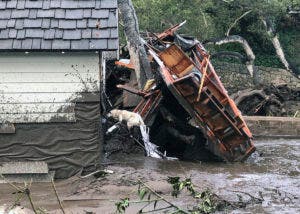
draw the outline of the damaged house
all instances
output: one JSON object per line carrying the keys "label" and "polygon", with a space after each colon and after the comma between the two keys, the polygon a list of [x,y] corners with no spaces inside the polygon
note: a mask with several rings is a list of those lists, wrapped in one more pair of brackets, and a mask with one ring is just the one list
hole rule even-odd
{"label": "damaged house", "polygon": [[116,58],[118,54],[117,0],[11,0],[9,1],[0,1],[0,110],[1,133],[0,138],[0,162],[44,162],[48,164],[49,170],[55,171],[56,178],[66,178],[78,172],[84,167],[92,166],[99,162],[101,152],[102,134],[100,119],[101,111],[100,98],[102,69],[105,65],[105,60]]}

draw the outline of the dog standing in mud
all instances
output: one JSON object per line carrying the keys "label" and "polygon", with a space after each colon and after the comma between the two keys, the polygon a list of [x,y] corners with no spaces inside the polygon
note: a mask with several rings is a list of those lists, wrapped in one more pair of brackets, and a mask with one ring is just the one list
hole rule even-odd
{"label": "dog standing in mud", "polygon": [[134,126],[138,126],[145,125],[140,115],[137,113],[132,112],[124,110],[123,110],[114,109],[110,111],[107,116],[119,121],[119,122],[126,121],[128,129],[130,129]]}

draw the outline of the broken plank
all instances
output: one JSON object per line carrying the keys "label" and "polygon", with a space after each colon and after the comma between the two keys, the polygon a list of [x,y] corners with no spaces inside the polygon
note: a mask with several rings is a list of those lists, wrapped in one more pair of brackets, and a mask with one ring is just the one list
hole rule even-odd
{"label": "broken plank", "polygon": [[7,162],[1,163],[0,168],[0,174],[4,175],[9,174],[45,174],[49,172],[48,166],[46,162],[41,161],[33,161],[31,162],[28,161],[24,162]]}

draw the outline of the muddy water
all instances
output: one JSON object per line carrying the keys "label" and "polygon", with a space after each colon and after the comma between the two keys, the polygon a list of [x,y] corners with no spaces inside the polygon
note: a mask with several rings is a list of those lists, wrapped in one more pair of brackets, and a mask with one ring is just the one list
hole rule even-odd
{"label": "muddy water", "polygon": [[[133,155],[127,156],[118,156],[111,160],[114,164],[106,168],[113,170],[114,174],[101,178],[96,179],[91,177],[84,179],[74,178],[63,181],[58,181],[56,185],[68,213],[85,213],[85,211],[97,213],[114,213],[115,209],[115,200],[126,197],[136,198],[135,190],[137,189],[136,181],[139,179],[145,182],[156,190],[160,191],[164,195],[170,195],[171,189],[165,180],[169,176],[191,177],[193,181],[199,189],[211,188],[214,192],[228,200],[238,200],[237,194],[240,194],[246,200],[248,196],[244,193],[237,193],[236,191],[248,193],[259,198],[260,191],[265,201],[262,204],[250,205],[243,209],[231,211],[227,211],[227,213],[300,213],[300,140],[293,140],[279,139],[277,140],[261,140],[256,142],[257,149],[261,156],[252,157],[247,163],[236,163],[232,164],[211,162],[211,163],[199,162],[165,161],[141,157],[137,157]],[[46,209],[51,213],[60,213],[51,185],[47,184],[33,184],[32,189],[33,199],[38,207],[42,207]],[[0,184],[0,203],[12,204],[15,196],[11,194],[12,190],[9,186]],[[178,205],[185,206],[190,203],[189,198],[183,195],[175,201]],[[139,206],[135,205],[129,208],[127,213],[135,213],[139,210]],[[29,206],[25,200],[22,205]]]}
{"label": "muddy water", "polygon": [[265,201],[262,205],[250,206],[245,210],[239,210],[239,212],[264,213],[300,213],[300,140],[288,140],[280,139],[278,140],[261,140],[256,142],[258,152],[251,157],[246,163],[236,163],[232,164],[224,163],[197,163],[172,161],[170,162],[144,159],[131,165],[140,168],[146,168],[155,170],[161,174],[174,175],[183,174],[188,177],[191,177],[194,183],[204,187],[210,187],[216,192],[229,200],[237,196],[235,191],[240,191],[250,193],[251,195],[259,197],[259,192],[261,192]]}

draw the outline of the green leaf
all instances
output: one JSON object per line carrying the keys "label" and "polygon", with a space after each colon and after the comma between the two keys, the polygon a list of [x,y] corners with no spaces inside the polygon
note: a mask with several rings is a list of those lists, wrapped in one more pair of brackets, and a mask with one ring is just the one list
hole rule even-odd
{"label": "green leaf", "polygon": [[117,212],[120,213],[124,213],[127,207],[128,209],[129,205],[129,198],[123,198],[125,199],[121,199],[121,201],[116,203],[115,205],[117,206]]}
{"label": "green leaf", "polygon": [[196,192],[194,195],[194,198],[199,199],[201,198],[201,193]]}
{"label": "green leaf", "polygon": [[148,191],[146,190],[148,189],[144,188],[140,190],[139,194],[140,200],[143,200]]}
{"label": "green leaf", "polygon": [[201,199],[202,199],[206,196],[206,192],[205,191],[200,194]]}
{"label": "green leaf", "polygon": [[180,177],[168,177],[167,182],[171,184],[175,184],[179,183],[180,179]]}
{"label": "green leaf", "polygon": [[179,191],[181,191],[184,187],[184,183],[182,181],[179,185]]}

